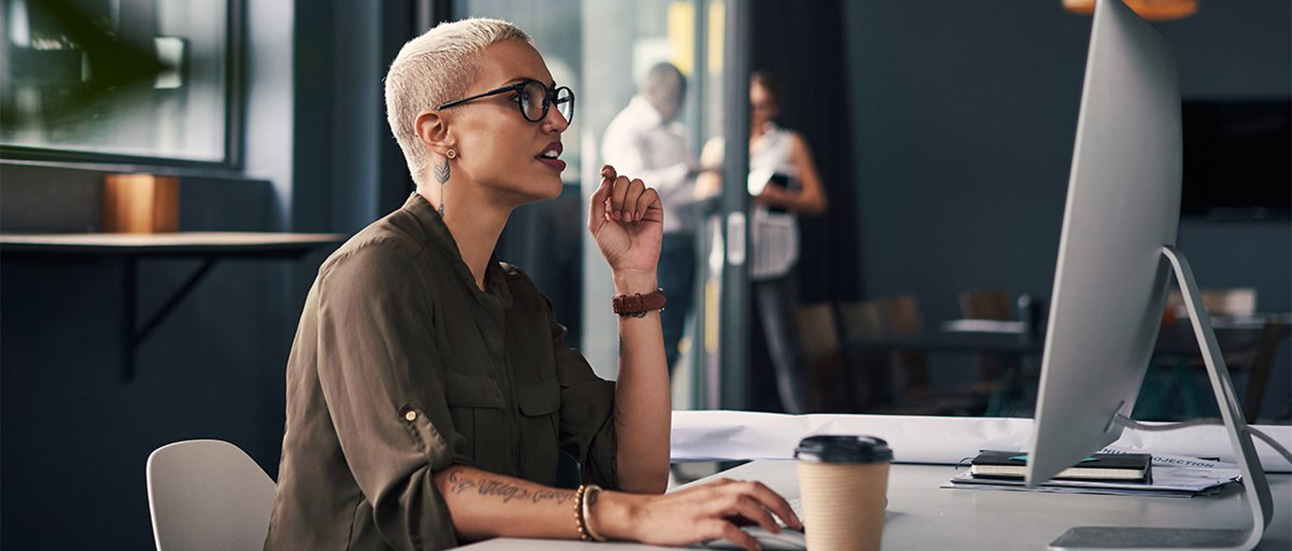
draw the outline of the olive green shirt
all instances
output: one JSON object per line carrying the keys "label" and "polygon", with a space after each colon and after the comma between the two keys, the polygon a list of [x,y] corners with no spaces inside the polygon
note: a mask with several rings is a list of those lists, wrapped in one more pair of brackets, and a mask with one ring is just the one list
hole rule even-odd
{"label": "olive green shirt", "polygon": [[551,303],[519,269],[490,260],[481,292],[435,208],[414,193],[401,209],[363,229],[324,262],[307,299],[287,366],[286,426],[277,492],[265,549],[320,550],[444,549],[458,544],[449,512],[431,477],[455,463],[552,486],[560,450],[579,460],[585,481],[617,489],[614,383],[598,378],[580,353],[563,343],[564,327],[555,322]]}

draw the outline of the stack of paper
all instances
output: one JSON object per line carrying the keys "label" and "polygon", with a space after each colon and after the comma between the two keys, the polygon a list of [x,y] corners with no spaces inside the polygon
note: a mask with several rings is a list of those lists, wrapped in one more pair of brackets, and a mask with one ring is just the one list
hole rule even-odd
{"label": "stack of paper", "polygon": [[[1084,493],[1088,494],[1185,497],[1217,494],[1225,485],[1241,480],[1238,464],[1165,454],[1153,454],[1152,478],[1151,482],[1120,482],[1065,480],[1053,480],[1035,488],[1027,488],[1022,479],[1013,480],[994,478],[976,478],[967,470],[951,478],[942,488],[1048,492],[1053,493]],[[1114,448],[1106,448],[1100,453],[1127,453]]]}
{"label": "stack of paper", "polygon": [[[885,439],[894,453],[896,463],[954,464],[982,449],[1009,450],[1029,449],[1033,428],[1033,419],[831,414],[792,415],[749,412],[708,410],[673,412],[670,455],[674,462],[777,459],[793,459],[794,450],[803,437],[820,434],[849,434],[874,436]],[[1230,462],[1235,457],[1231,441],[1224,426],[1203,425],[1162,432],[1126,430],[1112,446],[1126,451],[1144,453],[1165,453],[1195,457],[1216,457]],[[1292,473],[1292,463],[1268,446],[1257,444],[1256,452],[1266,473]],[[1253,425],[1287,447],[1292,448],[1292,426]]]}

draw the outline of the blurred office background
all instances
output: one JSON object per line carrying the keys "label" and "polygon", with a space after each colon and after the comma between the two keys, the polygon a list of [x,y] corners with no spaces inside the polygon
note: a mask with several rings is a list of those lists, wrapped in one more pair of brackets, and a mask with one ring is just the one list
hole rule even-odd
{"label": "blurred office background", "polygon": [[[1060,0],[981,3],[849,1],[617,0],[314,0],[3,0],[0,54],[0,230],[7,234],[99,232],[104,175],[127,171],[173,176],[180,180],[179,229],[351,233],[400,205],[412,189],[403,160],[386,124],[381,79],[402,43],[441,20],[480,15],[509,19],[531,33],[556,79],[578,93],[579,115],[565,137],[566,191],[558,200],[519,209],[499,244],[499,257],[524,267],[556,304],[558,316],[600,373],[613,378],[615,341],[608,272],[584,230],[584,204],[597,169],[605,126],[630,100],[647,69],[664,60],[679,66],[689,83],[682,119],[696,153],[710,138],[744,130],[747,70],[767,68],[781,77],[781,124],[802,133],[811,147],[831,202],[825,216],[804,219],[799,272],[804,362],[815,384],[842,389],[823,410],[837,412],[1031,416],[1046,300],[1051,290],[1091,20],[1064,10]],[[274,476],[283,429],[284,366],[304,296],[327,249],[294,260],[222,260],[138,347],[131,376],[122,364],[125,269],[113,256],[5,255],[0,265],[1,547],[150,547],[144,463],[153,448],[178,440],[213,437],[237,443]],[[1196,15],[1155,25],[1178,46],[1185,110],[1186,178],[1179,240],[1222,323],[1222,347],[1255,423],[1292,423],[1292,372],[1286,326],[1292,306],[1292,226],[1288,154],[1292,63],[1292,7],[1285,1],[1202,1]],[[676,408],[779,408],[750,398],[748,387],[766,353],[751,320],[747,280],[723,260],[725,217],[745,204],[729,196],[713,203],[700,240],[700,284],[674,382]],[[1182,419],[1216,414],[1183,324],[1170,313],[1136,415],[1147,419]],[[160,308],[202,263],[191,259],[152,259],[139,262],[136,307],[141,319]]]}

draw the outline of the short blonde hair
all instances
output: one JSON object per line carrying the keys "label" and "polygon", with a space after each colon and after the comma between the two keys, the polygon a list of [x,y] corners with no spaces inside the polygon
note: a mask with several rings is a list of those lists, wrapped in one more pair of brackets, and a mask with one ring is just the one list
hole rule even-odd
{"label": "short blonde hair", "polygon": [[413,180],[420,183],[423,174],[431,163],[431,156],[421,144],[415,132],[415,122],[419,113],[463,96],[478,74],[480,52],[492,44],[507,40],[521,40],[531,42],[530,36],[511,23],[494,19],[474,18],[440,24],[405,44],[391,65],[385,79],[385,100],[389,125],[403,152]]}

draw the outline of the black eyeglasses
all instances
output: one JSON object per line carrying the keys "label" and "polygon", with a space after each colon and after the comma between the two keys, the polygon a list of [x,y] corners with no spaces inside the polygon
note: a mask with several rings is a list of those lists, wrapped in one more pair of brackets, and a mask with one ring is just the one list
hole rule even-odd
{"label": "black eyeglasses", "polygon": [[437,111],[479,99],[506,93],[516,94],[511,100],[516,102],[524,118],[531,122],[540,122],[546,117],[550,105],[555,104],[559,112],[568,124],[573,120],[575,97],[571,89],[564,86],[551,89],[539,81],[527,80],[492,90],[466,98],[447,102],[438,106]]}

